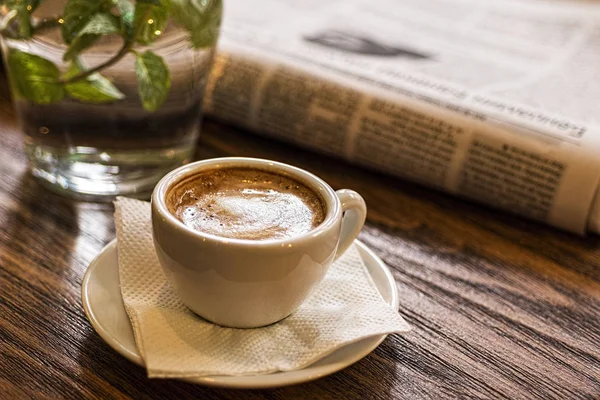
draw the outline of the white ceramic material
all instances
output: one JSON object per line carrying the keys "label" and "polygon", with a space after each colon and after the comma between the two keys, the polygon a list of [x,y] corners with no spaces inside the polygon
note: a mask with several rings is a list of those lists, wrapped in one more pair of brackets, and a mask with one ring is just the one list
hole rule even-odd
{"label": "white ceramic material", "polygon": [[[356,237],[365,222],[366,206],[361,196],[354,191],[346,190],[335,191],[321,179],[310,173],[295,167],[273,161],[247,158],[219,158],[200,161],[183,166],[167,174],[157,185],[152,196],[152,218],[154,245],[160,262],[175,287],[178,294],[186,306],[205,319],[223,326],[242,328],[260,327],[279,321],[295,311],[323,278],[334,259],[343,253]],[[295,178],[319,193],[325,204],[326,212],[324,221],[316,228],[305,234],[287,239],[263,241],[225,238],[197,231],[186,226],[169,211],[165,200],[173,185],[202,171],[227,167],[247,167],[261,169]]]}
{"label": "white ceramic material", "polygon": [[[117,246],[116,239],[109,243],[89,266],[82,281],[82,302],[87,317],[95,330],[109,346],[134,363],[144,366],[144,362],[137,349],[129,320],[124,307],[119,285]],[[385,339],[386,335],[381,335],[362,340],[341,348],[310,366],[301,370],[253,376],[214,376],[186,379],[186,381],[203,385],[236,388],[268,388],[295,384],[313,380],[336,372],[356,362],[371,352]],[[399,300],[394,279],[387,267],[373,252],[360,242],[356,241],[358,249],[367,269],[384,300],[394,308],[398,308]]]}

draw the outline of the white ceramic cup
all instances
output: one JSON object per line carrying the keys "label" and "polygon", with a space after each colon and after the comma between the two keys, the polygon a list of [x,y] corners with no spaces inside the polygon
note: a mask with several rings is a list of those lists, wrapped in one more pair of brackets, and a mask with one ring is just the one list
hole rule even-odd
{"label": "white ceramic cup", "polygon": [[[154,245],[161,264],[184,304],[195,313],[207,320],[223,326],[242,328],[260,327],[276,322],[288,316],[299,307],[325,275],[331,263],[350,246],[363,226],[366,215],[366,204],[359,194],[350,190],[335,191],[325,182],[311,173],[292,166],[267,160],[247,158],[218,158],[200,161],[183,166],[170,172],[157,184],[152,196],[152,218]],[[260,169],[291,177],[302,182],[321,196],[326,209],[325,220],[310,232],[292,238],[275,240],[254,240],[225,238],[191,229],[178,220],[168,209],[166,200],[170,194],[170,189],[178,182],[202,171],[226,167],[247,167]]]}

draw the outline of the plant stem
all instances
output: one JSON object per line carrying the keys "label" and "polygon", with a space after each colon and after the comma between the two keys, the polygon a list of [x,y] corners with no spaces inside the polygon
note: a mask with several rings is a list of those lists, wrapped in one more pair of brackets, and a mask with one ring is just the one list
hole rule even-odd
{"label": "plant stem", "polygon": [[33,26],[32,36],[43,32],[52,29],[59,27],[60,25],[58,21],[61,17],[53,17],[55,18],[45,19],[43,20]]}
{"label": "plant stem", "polygon": [[111,58],[93,68],[87,70],[71,77],[67,79],[60,79],[60,83],[65,84],[73,83],[81,80],[85,79],[91,75],[115,64],[123,58],[129,51],[132,46],[133,46],[134,40],[127,40],[117,54]]}
{"label": "plant stem", "polygon": [[[57,17],[53,19],[46,19],[32,26],[32,30],[31,35],[32,37],[45,31],[53,29],[59,26],[58,19],[61,17]],[[23,39],[27,40],[29,38],[23,38],[16,35],[12,32],[6,27],[7,23],[0,28],[0,34],[5,37],[9,39],[17,39],[15,40]],[[7,22],[15,16],[11,17],[5,17]]]}
{"label": "plant stem", "polygon": [[[133,34],[132,37],[125,40],[123,45],[117,54],[111,58],[93,68],[87,70],[71,77],[66,79],[60,79],[59,82],[63,84],[67,84],[76,82],[85,79],[91,75],[115,64],[131,51],[133,46],[135,42],[135,39],[141,30],[144,24],[141,24]],[[151,9],[147,9],[141,20],[143,21],[148,18],[150,10]]]}

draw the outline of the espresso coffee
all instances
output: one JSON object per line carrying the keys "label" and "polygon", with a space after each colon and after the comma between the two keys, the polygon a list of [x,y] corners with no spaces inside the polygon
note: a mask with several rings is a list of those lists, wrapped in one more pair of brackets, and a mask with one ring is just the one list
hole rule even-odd
{"label": "espresso coffee", "polygon": [[194,175],[174,185],[169,191],[167,202],[169,211],[187,226],[198,231],[227,238],[258,240],[281,239],[291,238],[310,231],[323,222],[326,213],[323,201],[319,195],[301,182],[283,175],[258,169],[243,167],[230,167],[205,171]]}

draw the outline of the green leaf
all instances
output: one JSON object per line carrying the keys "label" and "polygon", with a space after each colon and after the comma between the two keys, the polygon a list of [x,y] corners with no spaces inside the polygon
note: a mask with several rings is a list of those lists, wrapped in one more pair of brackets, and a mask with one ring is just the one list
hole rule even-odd
{"label": "green leaf", "polygon": [[150,51],[147,51],[136,58],[135,66],[138,83],[138,90],[143,107],[149,111],[156,111],[164,102],[168,94],[171,85],[168,67],[162,58]]}
{"label": "green leaf", "polygon": [[15,91],[24,98],[33,102],[41,104],[50,104],[61,100],[65,97],[64,87],[59,81],[59,71],[57,66],[50,61],[39,56],[13,49],[11,49],[7,58],[11,83]]}
{"label": "green leaf", "polygon": [[120,15],[121,19],[121,32],[125,39],[130,39],[133,35],[133,26],[135,7],[130,0],[116,0],[116,5]]}
{"label": "green leaf", "polygon": [[93,15],[101,11],[110,0],[68,0],[64,8],[63,14],[62,33],[63,38],[66,43],[69,44],[77,37],[79,33],[90,21]]}
{"label": "green leaf", "polygon": [[119,32],[120,30],[120,24],[118,18],[112,14],[104,13],[97,13],[89,21],[81,30],[71,43],[63,57],[64,60],[71,60],[81,53],[84,50],[94,44],[101,35],[107,35]]}
{"label": "green leaf", "polygon": [[[123,99],[125,96],[107,79],[98,73],[94,73],[86,78],[72,83],[66,84],[65,88],[69,97],[79,101],[90,103],[105,103],[112,102]],[[86,69],[77,57],[76,57],[65,74],[65,78],[73,77],[85,71]]]}
{"label": "green leaf", "polygon": [[168,18],[168,8],[160,3],[156,4],[154,2],[150,3],[141,1],[137,1],[135,9],[134,26],[134,30],[136,33],[136,41],[141,44],[146,45],[150,44],[162,33],[166,26]]}
{"label": "green leaf", "polygon": [[81,29],[80,34],[91,34],[106,35],[119,32],[120,27],[118,18],[111,14],[107,13],[97,13],[91,17],[88,23]]}
{"label": "green leaf", "polygon": [[174,21],[189,31],[191,40],[193,47],[198,48],[209,47],[215,44],[218,38],[222,15],[222,0],[168,0],[170,13]]}

